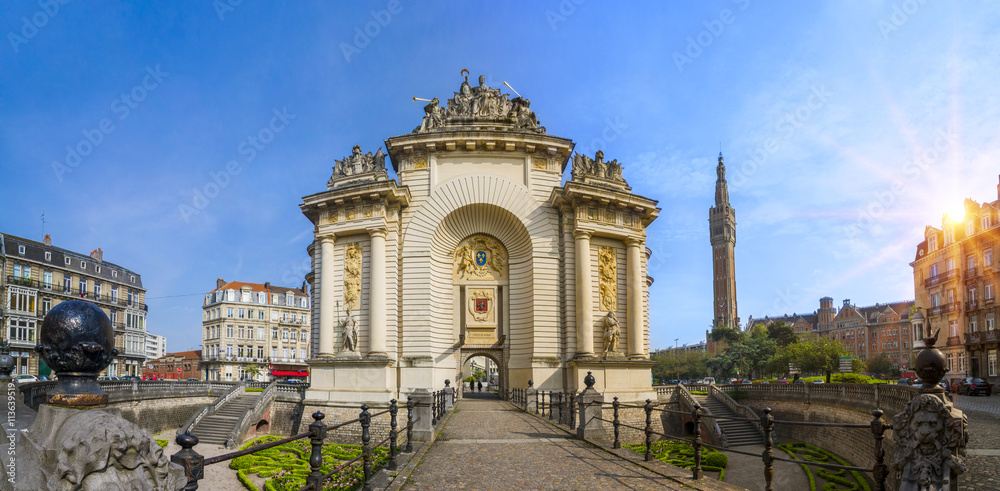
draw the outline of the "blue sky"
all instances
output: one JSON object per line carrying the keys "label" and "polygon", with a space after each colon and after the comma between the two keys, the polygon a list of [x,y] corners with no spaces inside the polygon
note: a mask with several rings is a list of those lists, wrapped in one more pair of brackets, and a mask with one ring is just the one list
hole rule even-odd
{"label": "blue sky", "polygon": [[715,161],[721,145],[729,171],[731,200],[737,211],[737,286],[740,318],[815,310],[822,295],[863,305],[914,298],[911,261],[926,224],[940,225],[941,215],[965,198],[996,200],[1000,135],[1000,5],[994,2],[783,2],[735,1],[615,3],[575,0],[519,2],[290,2],[286,4],[218,1],[153,4],[7,2],[0,17],[0,231],[40,240],[42,208],[55,245],[81,252],[103,247],[105,259],[139,272],[148,290],[149,331],[167,336],[169,351],[200,347],[201,295],[214,288],[216,278],[298,286],[307,270],[311,226],[297,208],[302,196],[324,190],[334,160],[349,154],[354,143],[374,152],[387,137],[407,133],[419,124],[423,106],[410,98],[449,97],[458,86],[462,67],[499,88],[505,80],[527,98],[549,134],[574,139],[580,152],[601,150],[624,165],[624,175],[637,193],[660,201],[661,217],[649,228],[652,347],[701,341],[712,319],[711,261],[707,217],[714,198]]}

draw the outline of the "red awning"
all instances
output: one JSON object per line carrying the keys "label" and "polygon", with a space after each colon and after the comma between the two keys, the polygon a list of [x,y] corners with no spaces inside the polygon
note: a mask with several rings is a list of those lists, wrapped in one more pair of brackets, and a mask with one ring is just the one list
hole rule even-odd
{"label": "red awning", "polygon": [[285,371],[273,370],[271,373],[272,376],[281,377],[304,377],[308,376],[308,371]]}

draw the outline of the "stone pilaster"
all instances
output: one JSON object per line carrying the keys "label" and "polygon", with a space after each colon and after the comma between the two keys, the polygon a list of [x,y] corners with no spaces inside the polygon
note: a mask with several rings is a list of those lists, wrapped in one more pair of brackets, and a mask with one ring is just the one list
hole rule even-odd
{"label": "stone pilaster", "polygon": [[642,276],[640,249],[642,242],[640,238],[630,237],[625,240],[627,248],[626,260],[627,280],[627,286],[626,290],[628,354],[628,359],[645,359],[643,315],[642,301],[643,297],[643,283],[646,279]]}
{"label": "stone pilaster", "polygon": [[383,228],[369,229],[371,241],[371,249],[369,285],[369,348],[367,358],[386,358],[386,315],[385,311],[386,301],[386,270],[385,265],[386,259],[385,252],[386,230]]}
{"label": "stone pilaster", "polygon": [[335,268],[334,253],[334,236],[331,234],[320,238],[320,260],[321,264],[320,275],[320,302],[319,321],[320,325],[319,356],[333,358],[335,351],[335,343],[336,335],[334,323],[334,282],[334,272]]}
{"label": "stone pilaster", "polygon": [[594,357],[593,325],[593,307],[592,274],[590,260],[590,239],[593,232],[578,230],[574,232],[576,244],[576,277],[577,339],[577,357]]}

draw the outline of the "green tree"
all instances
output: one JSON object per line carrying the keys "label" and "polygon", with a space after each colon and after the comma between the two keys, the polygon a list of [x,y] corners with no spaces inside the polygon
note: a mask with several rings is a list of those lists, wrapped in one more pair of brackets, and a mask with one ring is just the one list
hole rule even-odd
{"label": "green tree", "polygon": [[830,383],[830,375],[839,371],[839,356],[849,356],[847,349],[837,341],[824,337],[821,337],[790,344],[784,347],[778,355],[784,363],[795,363],[803,373],[823,373],[826,377],[826,381]]}
{"label": "green tree", "polygon": [[892,371],[892,364],[888,356],[884,353],[880,353],[875,356],[870,358],[866,364],[866,368],[869,373],[877,374],[878,378],[883,378],[883,375],[888,374]]}
{"label": "green tree", "polygon": [[254,364],[252,364],[245,367],[244,371],[247,377],[252,380],[256,380],[261,374],[261,368]]}
{"label": "green tree", "polygon": [[774,340],[778,347],[783,347],[798,341],[797,335],[792,327],[783,322],[779,321],[767,325],[767,333],[768,337]]}
{"label": "green tree", "polygon": [[766,331],[762,328],[740,333],[734,340],[731,336],[727,348],[720,354],[706,361],[707,366],[712,369],[712,373],[718,377],[729,377],[734,376],[751,377],[755,374],[761,374],[776,353],[776,343],[766,335]]}
{"label": "green tree", "polygon": [[678,353],[674,351],[668,353],[663,353],[653,359],[658,363],[652,370],[654,377],[661,380],[668,380],[680,378],[693,378],[700,377],[707,373],[705,362],[709,357],[708,353],[704,351],[685,351]]}

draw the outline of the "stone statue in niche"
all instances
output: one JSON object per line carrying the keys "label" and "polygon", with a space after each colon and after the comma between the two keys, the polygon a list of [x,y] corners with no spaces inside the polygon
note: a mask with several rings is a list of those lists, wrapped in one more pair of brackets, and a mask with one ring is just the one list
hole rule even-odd
{"label": "stone statue in niche", "polygon": [[617,310],[617,298],[618,294],[617,285],[617,265],[616,252],[613,247],[601,246],[598,250],[599,292],[600,309],[603,311],[613,311]]}
{"label": "stone statue in niche", "polygon": [[620,326],[614,311],[610,311],[604,319],[604,334],[603,339],[604,343],[603,350],[603,356],[606,360],[608,357],[614,358],[623,356],[617,351],[620,337]]}
{"label": "stone statue in niche", "polygon": [[900,491],[943,491],[950,488],[951,474],[959,475],[966,470],[964,446],[967,439],[967,419],[960,411],[954,410],[952,404],[941,399],[942,395],[925,393],[917,395],[906,404],[903,411],[893,418],[893,437],[897,447],[889,465],[899,474]]}
{"label": "stone statue in niche", "polygon": [[358,348],[358,332],[357,321],[350,309],[348,306],[347,312],[347,316],[343,322],[343,349],[350,352],[357,352]]}
{"label": "stone statue in niche", "polygon": [[344,305],[350,310],[357,309],[361,294],[362,268],[362,245],[358,242],[353,242],[345,246],[344,259]]}

